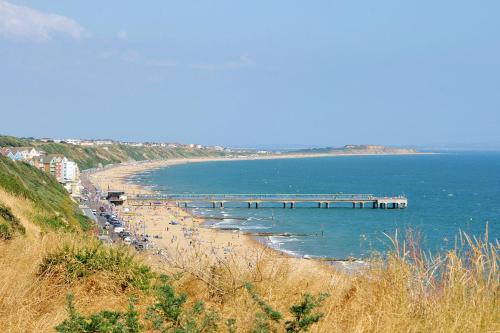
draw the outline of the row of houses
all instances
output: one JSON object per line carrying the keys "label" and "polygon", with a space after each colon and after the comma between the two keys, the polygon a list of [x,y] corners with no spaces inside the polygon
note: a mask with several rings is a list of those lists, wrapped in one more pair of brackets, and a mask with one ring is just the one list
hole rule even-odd
{"label": "row of houses", "polygon": [[134,147],[158,147],[176,149],[176,148],[195,149],[205,149],[219,151],[229,152],[233,152],[233,150],[222,146],[206,146],[199,144],[184,144],[172,142],[140,142],[122,141],[118,141],[110,139],[79,139],[75,138],[59,139],[43,138],[39,141],[46,142],[64,143],[68,144],[82,146],[99,146],[122,145]]}
{"label": "row of houses", "polygon": [[41,170],[50,174],[56,178],[58,182],[64,185],[69,192],[73,194],[79,193],[80,185],[80,172],[77,163],[60,154],[47,154],[43,151],[32,147],[8,147],[0,149],[0,154],[6,156],[14,161],[22,161],[28,163]]}
{"label": "row of houses", "polygon": [[0,154],[6,156],[15,161],[27,161],[40,156],[45,155],[45,152],[31,147],[8,147],[0,149]]}

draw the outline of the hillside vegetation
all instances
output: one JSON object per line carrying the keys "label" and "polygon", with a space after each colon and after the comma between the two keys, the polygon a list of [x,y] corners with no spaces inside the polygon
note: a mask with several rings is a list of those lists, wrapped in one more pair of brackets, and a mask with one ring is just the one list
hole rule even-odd
{"label": "hillside vegetation", "polygon": [[18,218],[14,215],[10,209],[1,203],[0,204],[0,240],[5,240],[13,238],[15,234],[24,234],[25,230]]}
{"label": "hillside vegetation", "polygon": [[215,156],[223,156],[224,152],[207,149],[181,148],[155,147],[140,147],[117,144],[102,146],[80,146],[66,143],[44,142],[35,139],[19,138],[8,136],[0,136],[0,147],[35,147],[44,151],[48,154],[61,154],[78,163],[80,169],[86,169],[96,167],[99,163],[103,165],[131,161],[138,161],[162,159],[173,158]]}
{"label": "hillside vegetation", "polygon": [[492,332],[500,330],[500,280],[498,242],[489,240],[487,232],[481,240],[460,233],[456,249],[431,258],[418,249],[418,241],[404,242],[396,237],[392,238],[394,249],[385,259],[374,258],[370,266],[354,275],[347,275],[320,263],[289,258],[263,247],[257,247],[243,257],[231,254],[214,262],[203,251],[183,252],[167,260],[156,255],[143,255],[121,246],[106,247],[87,232],[93,226],[79,211],[60,185],[49,176],[27,164],[0,158],[0,249],[0,326],[2,332],[109,332],[118,333],[151,332],[200,333],[219,332],[249,332],[253,333],[288,332]]}
{"label": "hillside vegetation", "polygon": [[91,228],[90,220],[83,215],[78,207],[77,203],[70,198],[67,192],[57,181],[54,177],[27,164],[22,162],[14,162],[5,156],[0,156],[0,187],[7,192],[17,197],[21,197],[30,201],[33,205],[32,220],[44,230],[48,228],[71,230],[87,230]]}

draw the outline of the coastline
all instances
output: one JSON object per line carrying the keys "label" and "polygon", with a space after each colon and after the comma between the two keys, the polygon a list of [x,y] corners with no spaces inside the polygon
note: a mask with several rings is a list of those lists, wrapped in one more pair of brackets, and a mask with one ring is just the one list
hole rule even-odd
{"label": "coastline", "polygon": [[[151,160],[127,162],[116,164],[111,164],[102,169],[95,171],[93,175],[105,173],[108,177],[111,175],[105,172],[109,170],[114,170],[112,180],[106,184],[106,181],[100,177],[98,178],[92,178],[100,185],[106,185],[106,187],[100,186],[103,189],[108,188],[108,184],[110,189],[117,190],[118,188],[113,188],[112,182],[123,187],[119,187],[128,193],[139,194],[146,194],[154,192],[142,186],[128,182],[128,178],[137,173],[148,171],[171,166],[193,163],[232,161],[264,160],[314,158],[337,157],[347,157],[358,156],[362,157],[369,156],[388,156],[411,155],[434,155],[440,153],[428,152],[406,152],[404,153],[344,153],[308,154],[293,154],[271,155],[244,155],[235,157],[231,156],[223,157],[182,158],[169,159],[163,160]],[[118,177],[121,180],[117,183]],[[92,183],[97,184],[91,179]]]}
{"label": "coastline", "polygon": [[[249,267],[255,264],[264,257],[286,262],[294,266],[309,270],[331,270],[331,265],[301,258],[295,257],[267,246],[252,236],[243,234],[239,231],[231,231],[205,227],[203,219],[196,218],[184,209],[173,205],[152,206],[131,206],[126,205],[116,207],[116,212],[127,224],[132,233],[139,234],[147,234],[151,236],[153,248],[145,252],[146,256],[158,264],[159,257],[163,269],[179,269],[191,271],[201,271],[198,266],[210,266],[216,263],[227,262],[237,263],[243,267]],[[132,194],[144,194],[154,192],[141,185],[129,182],[129,177],[136,173],[167,166],[208,161],[219,161],[219,158],[205,158],[203,159],[182,159],[119,164],[87,175],[88,179],[96,188],[105,189],[120,189]]]}
{"label": "coastline", "polygon": [[[350,269],[346,264],[347,260],[338,260],[334,266],[333,261],[317,260],[306,257],[299,257],[273,248],[265,241],[261,241],[251,235],[247,235],[238,230],[224,230],[206,227],[203,219],[193,216],[189,211],[173,205],[149,206],[133,206],[125,205],[116,207],[117,214],[128,224],[131,231],[137,235],[147,234],[153,237],[154,254],[160,254],[163,259],[173,267],[187,265],[185,258],[195,257],[199,258],[203,253],[203,259],[209,263],[219,262],[223,260],[236,260],[250,265],[265,252],[273,257],[295,262],[294,266],[298,265],[303,268],[312,269],[330,269],[335,266]],[[130,195],[155,193],[145,186],[130,181],[130,177],[138,173],[171,166],[192,163],[227,161],[323,157],[360,156],[373,155],[378,156],[382,154],[314,154],[309,155],[299,154],[289,154],[285,155],[200,158],[187,158],[153,161],[128,162],[110,166],[87,174],[88,179],[95,187],[105,191],[107,189],[124,191]],[[410,153],[408,154],[383,154],[383,155],[415,155],[428,153]],[[363,261],[354,261],[355,266],[363,265]]]}

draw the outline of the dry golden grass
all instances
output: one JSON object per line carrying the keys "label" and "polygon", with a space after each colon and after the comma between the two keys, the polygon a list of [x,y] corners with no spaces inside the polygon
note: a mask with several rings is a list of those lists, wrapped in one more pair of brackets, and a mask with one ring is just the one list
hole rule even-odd
{"label": "dry golden grass", "polygon": [[[33,211],[32,203],[26,200],[10,196],[0,190],[0,200],[10,208],[27,229],[25,236],[19,236],[7,242],[0,242],[0,332],[54,332],[54,327],[66,318],[66,295],[70,292],[75,294],[77,305],[88,311],[92,312],[107,308],[125,308],[128,302],[128,293],[124,293],[117,285],[113,284],[114,276],[108,273],[100,273],[81,280],[78,284],[69,284],[59,276],[53,275],[39,275],[39,269],[40,265],[47,254],[57,250],[64,244],[90,245],[94,240],[90,239],[85,236],[53,232],[41,233],[38,227],[30,221]],[[140,293],[133,289],[131,293]]]}
{"label": "dry golden grass", "polygon": [[[394,252],[384,262],[375,260],[369,269],[355,276],[348,276],[320,263],[289,258],[270,250],[258,247],[243,257],[228,256],[214,262],[196,248],[191,254],[155,256],[148,259],[154,267],[161,267],[171,274],[181,271],[182,277],[174,283],[178,291],[187,293],[191,302],[197,299],[204,300],[209,307],[217,309],[221,315],[220,330],[227,331],[222,321],[235,318],[239,332],[247,332],[255,323],[255,313],[259,309],[242,285],[251,281],[260,297],[287,317],[289,305],[299,302],[305,292],[315,294],[326,292],[331,294],[319,309],[326,315],[310,332],[500,332],[499,244],[490,244],[488,239],[478,240],[462,235],[456,250],[434,258],[425,258],[412,241],[409,246],[394,239]],[[0,200],[12,209],[26,227],[27,235],[0,244],[0,326],[2,332],[53,332],[56,325],[66,318],[66,296],[68,292],[75,293],[76,307],[83,313],[92,313],[105,309],[126,310],[129,295],[133,294],[139,298],[138,308],[142,315],[153,297],[133,288],[124,291],[113,282],[113,273],[101,272],[83,278],[74,283],[69,283],[56,274],[39,275],[39,267],[45,257],[65,244],[82,246],[94,242],[84,236],[51,232],[42,234],[30,220],[32,206],[25,200],[14,198],[0,191]],[[147,331],[152,327],[143,322]]]}
{"label": "dry golden grass", "polygon": [[490,244],[485,240],[472,239],[464,235],[459,249],[434,258],[426,258],[414,248],[402,246],[395,241],[395,250],[386,261],[374,261],[368,270],[356,276],[347,276],[315,262],[287,258],[267,249],[246,257],[244,262],[253,266],[242,265],[242,258],[229,258],[225,263],[215,265],[202,261],[199,252],[191,258],[177,259],[175,266],[186,274],[179,284],[179,289],[187,291],[191,297],[203,299],[218,308],[224,318],[235,318],[242,333],[254,326],[257,307],[242,286],[246,282],[252,282],[259,294],[274,308],[286,314],[290,305],[299,302],[304,292],[315,294],[326,292],[331,295],[320,309],[326,314],[322,321],[312,328],[310,332],[494,332],[500,330],[499,270],[498,244]]}

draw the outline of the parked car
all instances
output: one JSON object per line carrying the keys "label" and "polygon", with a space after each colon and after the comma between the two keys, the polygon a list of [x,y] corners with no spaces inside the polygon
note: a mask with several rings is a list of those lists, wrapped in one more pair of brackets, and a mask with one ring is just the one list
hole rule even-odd
{"label": "parked car", "polygon": [[136,250],[140,251],[143,250],[147,249],[148,248],[148,244],[146,243],[141,242],[137,242],[135,245]]}
{"label": "parked car", "polygon": [[128,237],[132,234],[129,231],[125,230],[123,232],[122,230],[119,234],[119,237],[124,238]]}

